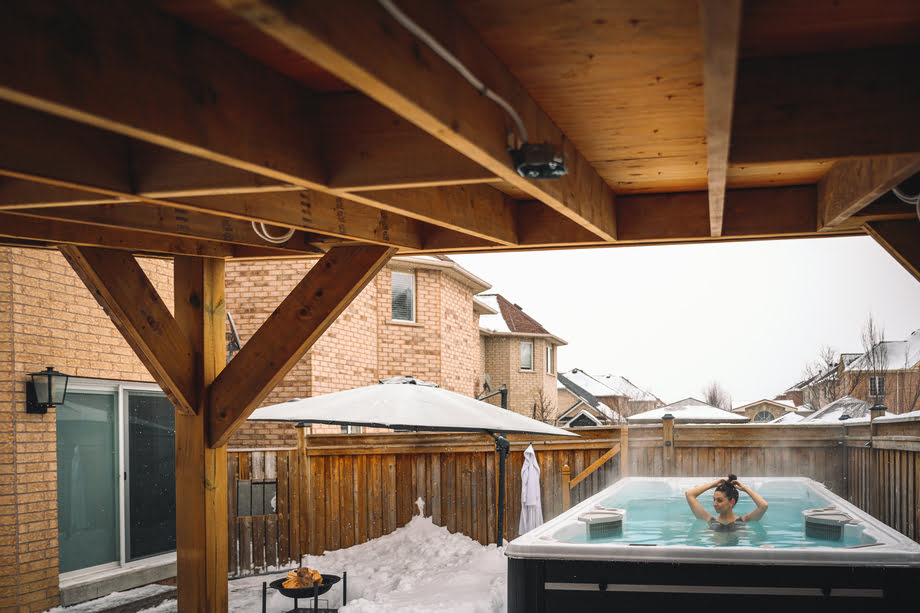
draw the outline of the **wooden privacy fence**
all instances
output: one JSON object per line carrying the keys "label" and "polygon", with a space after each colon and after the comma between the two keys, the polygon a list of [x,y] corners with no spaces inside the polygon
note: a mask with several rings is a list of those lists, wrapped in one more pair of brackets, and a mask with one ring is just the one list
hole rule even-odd
{"label": "wooden privacy fence", "polygon": [[[232,451],[229,455],[230,573],[248,574],[270,566],[284,566],[300,560],[301,556],[347,547],[390,533],[411,520],[419,498],[434,523],[465,534],[485,545],[495,541],[497,529],[498,458],[492,438],[484,434],[387,433],[359,435],[309,435],[300,449]],[[574,505],[627,474],[632,476],[719,477],[731,471],[741,476],[804,476],[816,480],[913,539],[920,541],[920,420],[856,425],[683,425],[670,428],[653,425],[625,427],[579,428],[580,439],[512,435],[506,476],[504,536],[508,541],[518,536],[523,450],[533,442],[541,472],[541,488],[544,518],[548,520],[565,510],[566,491]]]}

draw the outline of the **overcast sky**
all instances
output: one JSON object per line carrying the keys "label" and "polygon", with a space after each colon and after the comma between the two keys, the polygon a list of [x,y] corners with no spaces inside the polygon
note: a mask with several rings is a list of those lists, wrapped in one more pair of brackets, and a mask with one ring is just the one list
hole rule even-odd
{"label": "overcast sky", "polygon": [[621,375],[669,403],[691,396],[699,398],[709,381],[718,381],[732,395],[734,407],[763,398],[774,398],[800,379],[806,362],[816,359],[823,344],[845,352],[861,351],[860,332],[870,312],[884,329],[886,340],[901,340],[920,325],[920,284],[870,237],[853,237],[731,243],[463,255],[453,257],[459,264],[494,287],[489,292],[500,293],[569,344],[558,350],[558,368],[563,371],[576,367],[591,373]]}

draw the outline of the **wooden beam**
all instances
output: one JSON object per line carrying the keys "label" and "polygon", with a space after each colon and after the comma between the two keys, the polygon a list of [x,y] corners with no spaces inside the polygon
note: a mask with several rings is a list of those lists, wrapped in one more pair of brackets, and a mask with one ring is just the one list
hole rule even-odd
{"label": "wooden beam", "polygon": [[730,161],[737,164],[880,155],[896,155],[920,152],[920,123],[916,118],[916,102],[920,97],[920,64],[904,60],[920,55],[920,47],[899,47],[812,55],[743,59],[739,66],[732,130]]}
{"label": "wooden beam", "polygon": [[[234,246],[220,242],[166,235],[127,229],[113,229],[81,223],[39,218],[11,213],[0,213],[0,236],[43,241],[51,243],[103,247],[137,253],[183,254],[219,258],[225,258],[234,256]],[[291,253],[280,249],[264,248],[262,254],[284,255]]]}
{"label": "wooden beam", "polygon": [[[811,186],[781,188],[728,190],[726,194],[722,238],[765,238],[815,235],[817,190]],[[621,196],[618,201],[618,224],[621,242],[659,242],[697,240],[712,237],[709,228],[709,197],[704,191],[687,193]]]}
{"label": "wooden beam", "polygon": [[49,207],[16,211],[19,215],[43,219],[58,219],[117,229],[133,229],[160,234],[259,247],[268,247],[297,254],[314,255],[322,252],[306,240],[308,235],[303,232],[296,232],[286,243],[271,245],[258,236],[249,222],[236,219],[141,203],[119,203],[73,207]]}
{"label": "wooden beam", "polygon": [[380,208],[386,203],[386,209],[432,224],[502,244],[511,245],[517,243],[517,210],[514,202],[499,191],[487,185],[459,185],[411,189],[399,189],[367,191],[351,196],[360,199],[367,198]]}
{"label": "wooden beam", "polygon": [[912,175],[920,169],[920,155],[904,156],[837,161],[818,184],[819,230],[832,229],[868,205]]}
{"label": "wooden beam", "polygon": [[411,122],[501,178],[607,240],[615,240],[614,195],[611,189],[470,27],[447,3],[415,3],[410,13],[473,72],[489,79],[487,86],[506,99],[527,122],[530,142],[548,142],[563,146],[569,174],[558,180],[535,181],[522,178],[512,167],[507,150],[507,133],[516,129],[507,113],[468,84],[455,70],[389,16],[379,4],[370,0],[344,0],[332,4],[318,0],[280,6],[266,0],[215,0],[222,6]]}
{"label": "wooden beam", "polygon": [[346,191],[385,189],[486,182],[495,179],[495,175],[368,97],[356,92],[322,96],[319,103],[322,130],[323,158],[328,169],[328,184],[331,188]]}
{"label": "wooden beam", "polygon": [[907,221],[879,221],[866,224],[865,230],[871,236],[918,281],[920,281],[920,220],[914,219]]}
{"label": "wooden beam", "polygon": [[61,246],[60,250],[89,290],[110,317],[113,323],[180,413],[193,414],[197,411],[198,395],[194,377],[195,365],[195,351],[156,290],[132,255],[122,251],[91,247]]}
{"label": "wooden beam", "polygon": [[211,447],[223,445],[266,396],[389,260],[395,249],[374,245],[333,248],[314,266],[242,348],[211,386],[209,395],[211,407],[209,437]]}
{"label": "wooden beam", "polygon": [[197,31],[146,3],[125,3],[37,0],[4,7],[4,19],[0,20],[0,56],[8,60],[0,63],[0,99],[143,141],[303,187],[314,188],[323,183],[326,175],[318,156],[318,135],[314,127],[315,109],[312,92],[231,47]]}
{"label": "wooden beam", "polygon": [[609,450],[584,470],[578,475],[570,480],[569,485],[569,489],[573,489],[578,484],[619,453],[621,447],[620,443],[615,443]]}
{"label": "wooden beam", "polygon": [[210,447],[208,437],[209,416],[217,410],[209,401],[207,391],[222,369],[226,360],[224,262],[188,257],[176,257],[175,262],[175,308],[177,324],[195,347],[197,358],[190,371],[195,379],[199,400],[197,415],[176,414],[176,514],[178,607],[183,611],[226,612],[228,607],[228,533],[227,458],[226,446]]}
{"label": "wooden beam", "polygon": [[716,237],[721,236],[729,149],[731,137],[731,125],[741,24],[741,0],[700,0],[701,27],[703,46],[703,72],[707,154],[707,169],[711,236]]}
{"label": "wooden beam", "polygon": [[0,210],[10,210],[24,208],[75,206],[117,201],[118,197],[110,197],[91,192],[15,178],[0,176]]}

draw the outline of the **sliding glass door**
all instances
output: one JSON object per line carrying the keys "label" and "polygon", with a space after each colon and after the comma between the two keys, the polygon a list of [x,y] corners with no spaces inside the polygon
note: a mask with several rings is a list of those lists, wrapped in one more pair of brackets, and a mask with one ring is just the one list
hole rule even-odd
{"label": "sliding glass door", "polygon": [[153,385],[71,379],[66,402],[57,408],[57,445],[60,573],[108,565],[114,566],[172,551],[175,547],[175,450],[174,409],[164,394]]}

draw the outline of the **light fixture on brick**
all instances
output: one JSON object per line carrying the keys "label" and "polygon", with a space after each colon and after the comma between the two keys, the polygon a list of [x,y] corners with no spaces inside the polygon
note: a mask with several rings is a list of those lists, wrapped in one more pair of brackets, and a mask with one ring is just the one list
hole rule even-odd
{"label": "light fixture on brick", "polygon": [[30,373],[31,381],[27,381],[26,389],[27,394],[26,413],[45,414],[49,407],[54,407],[64,402],[68,381],[70,376],[56,371],[49,365],[45,371]]}

